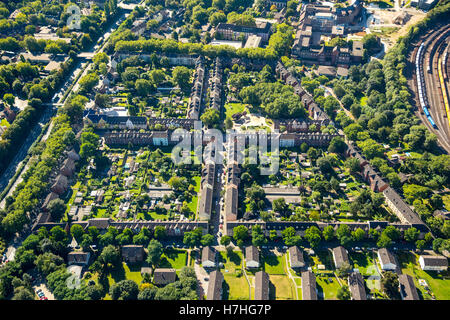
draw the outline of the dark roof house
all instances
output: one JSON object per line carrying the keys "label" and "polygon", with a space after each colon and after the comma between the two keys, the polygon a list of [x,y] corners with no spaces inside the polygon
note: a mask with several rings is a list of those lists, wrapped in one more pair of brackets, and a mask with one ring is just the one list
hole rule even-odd
{"label": "dark roof house", "polygon": [[342,246],[337,246],[339,247],[335,247],[332,251],[333,258],[336,269],[339,269],[345,263],[350,263],[346,249]]}
{"label": "dark roof house", "polygon": [[175,269],[169,268],[156,268],[154,271],[153,279],[153,283],[157,285],[165,285],[176,281],[176,273]]}
{"label": "dark roof house", "polygon": [[124,261],[131,263],[142,262],[144,259],[144,247],[141,245],[123,245],[121,248],[122,257]]}
{"label": "dark roof house", "polygon": [[316,281],[314,273],[310,271],[305,271],[303,272],[302,273],[302,300],[317,300]]}
{"label": "dark roof house", "polygon": [[220,271],[214,270],[216,271],[211,272],[207,291],[207,300],[221,300],[222,298],[222,286],[224,278],[222,273]]}
{"label": "dark roof house", "polygon": [[262,271],[258,271],[255,275],[255,300],[269,300],[269,276],[266,272]]}
{"label": "dark roof house", "polygon": [[367,300],[365,288],[364,281],[361,274],[358,272],[351,272],[348,278],[349,287],[350,293],[351,291],[352,300]]}

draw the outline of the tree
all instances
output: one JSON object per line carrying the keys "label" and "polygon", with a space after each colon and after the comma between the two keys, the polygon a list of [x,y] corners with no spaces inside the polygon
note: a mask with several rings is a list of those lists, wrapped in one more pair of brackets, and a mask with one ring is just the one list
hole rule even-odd
{"label": "tree", "polygon": [[166,76],[164,72],[164,71],[158,69],[150,71],[149,75],[152,82],[157,86],[159,85],[165,80]]}
{"label": "tree", "polygon": [[382,233],[379,238],[377,242],[377,246],[380,248],[384,248],[389,247],[391,246],[393,242],[392,242],[391,238],[384,233]]}
{"label": "tree", "polygon": [[352,270],[352,266],[347,262],[343,262],[341,266],[337,269],[336,274],[340,277],[344,277],[348,275]]}
{"label": "tree", "polygon": [[214,243],[214,239],[215,239],[213,235],[211,234],[206,234],[202,236],[201,240],[201,244],[204,246],[209,246],[213,244]]}
{"label": "tree", "polygon": [[187,68],[183,66],[177,66],[173,69],[172,74],[172,76],[175,83],[183,90],[185,90],[189,88],[189,84],[191,73],[191,71]]}
{"label": "tree", "polygon": [[304,237],[310,243],[311,247],[316,248],[319,244],[321,240],[321,233],[319,229],[315,226],[312,226],[307,229],[306,229]]}
{"label": "tree", "polygon": [[426,244],[425,240],[417,240],[415,244],[416,244],[416,248],[420,251],[421,251],[425,248]]}
{"label": "tree", "polygon": [[417,240],[419,236],[420,232],[420,231],[413,227],[410,228],[404,231],[404,239],[409,242],[413,242]]}
{"label": "tree", "polygon": [[9,106],[13,106],[13,105],[15,101],[15,98],[13,94],[9,93],[5,93],[7,94],[4,94],[3,99],[7,105],[8,104]]}
{"label": "tree", "polygon": [[99,76],[94,72],[95,73],[90,73],[82,77],[79,82],[81,91],[84,92],[89,92],[98,84],[99,80]]}
{"label": "tree", "polygon": [[50,252],[46,252],[38,256],[35,263],[37,267],[37,269],[45,275],[47,275],[55,271],[59,268],[63,266],[64,262],[63,258]]}
{"label": "tree", "polygon": [[335,236],[335,232],[334,228],[330,225],[326,227],[325,227],[322,233],[323,233],[323,237],[325,241],[329,241],[333,240]]}
{"label": "tree", "polygon": [[[241,246],[246,239],[248,238],[248,228],[243,225],[239,225],[233,229],[233,238],[237,241],[239,246]],[[239,245],[240,243],[241,245]]]}
{"label": "tree", "polygon": [[355,241],[361,241],[365,238],[366,234],[365,231],[360,228],[357,228],[356,230],[352,232],[352,239]]}
{"label": "tree", "polygon": [[329,152],[338,153],[342,153],[344,152],[346,148],[346,144],[344,140],[342,138],[338,137],[334,137],[331,141],[329,146],[328,149]]}
{"label": "tree", "polygon": [[51,216],[53,221],[58,222],[60,221],[62,217],[66,210],[66,205],[63,200],[59,199],[55,199],[51,201],[50,201],[47,207],[48,210]]}
{"label": "tree", "polygon": [[[190,247],[194,247],[200,245],[202,238],[202,228],[197,228],[190,232],[187,232],[184,234],[183,243]],[[206,238],[207,240],[209,239],[207,238]]]}
{"label": "tree", "polygon": [[161,243],[159,241],[152,239],[149,244],[147,250],[148,248],[148,254],[147,259],[146,261],[154,267],[156,267],[160,261],[162,253],[163,253],[163,247]]}
{"label": "tree", "polygon": [[258,247],[263,245],[267,243],[267,240],[263,233],[262,229],[260,225],[254,225],[252,228],[251,232],[252,236],[252,243],[253,245]]}
{"label": "tree", "polygon": [[349,226],[345,224],[341,224],[338,228],[336,232],[337,239],[339,240],[341,245],[344,246],[345,246],[352,240],[351,236],[351,232]]}
{"label": "tree", "polygon": [[121,256],[119,251],[116,247],[112,245],[109,245],[104,248],[98,258],[98,261],[102,264],[104,268],[108,268],[117,266],[120,262],[121,260]]}
{"label": "tree", "polygon": [[388,295],[391,299],[398,299],[399,297],[399,293],[398,289],[399,285],[398,277],[396,273],[389,271],[382,273],[383,277],[381,279],[381,287],[382,291]]}
{"label": "tree", "polygon": [[71,234],[76,240],[78,242],[80,241],[84,233],[84,228],[77,224],[73,224],[70,229],[70,232]]}
{"label": "tree", "polygon": [[12,298],[12,300],[34,300],[35,298],[35,294],[28,288],[23,286],[19,286],[14,289],[14,294]]}
{"label": "tree", "polygon": [[218,125],[220,118],[219,112],[215,109],[211,108],[209,108],[201,115],[200,119],[206,126],[210,127],[214,127],[217,125]]}
{"label": "tree", "polygon": [[139,292],[137,299],[140,300],[154,300],[155,296],[157,292],[157,288],[153,287],[148,287]]}
{"label": "tree", "polygon": [[165,238],[166,236],[166,229],[162,226],[156,226],[154,229],[154,237],[159,240],[161,240]]}
{"label": "tree", "polygon": [[139,290],[138,285],[132,280],[122,280],[112,285],[109,292],[113,300],[136,300],[138,296]]}
{"label": "tree", "polygon": [[295,229],[292,227],[287,227],[289,228],[285,228],[281,233],[284,241],[287,246],[292,246],[297,245],[300,243],[301,239],[301,237],[297,235]]}
{"label": "tree", "polygon": [[288,204],[287,205],[284,198],[277,198],[279,199],[275,199],[272,203],[272,207],[274,211],[285,217],[286,217],[290,214],[290,210]]}
{"label": "tree", "polygon": [[229,245],[231,241],[231,237],[227,235],[223,235],[225,236],[222,236],[220,240],[220,244],[224,246],[228,246]]}
{"label": "tree", "polygon": [[350,300],[351,296],[350,294],[349,287],[347,285],[343,285],[343,286],[338,288],[337,294],[337,298],[340,300]]}
{"label": "tree", "polygon": [[136,91],[139,96],[144,97],[148,96],[151,92],[153,87],[150,81],[145,79],[137,79],[135,83],[135,87]]}

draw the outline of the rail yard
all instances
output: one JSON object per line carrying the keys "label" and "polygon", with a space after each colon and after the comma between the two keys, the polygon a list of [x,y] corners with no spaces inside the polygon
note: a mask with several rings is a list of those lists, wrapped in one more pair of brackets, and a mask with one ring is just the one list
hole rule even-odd
{"label": "rail yard", "polygon": [[418,107],[416,113],[425,125],[436,135],[441,146],[448,152],[450,152],[450,111],[448,98],[449,90],[449,65],[450,27],[448,24],[436,28],[423,35],[413,50],[409,60],[414,65],[414,72],[412,76],[412,87],[414,88],[415,98]]}

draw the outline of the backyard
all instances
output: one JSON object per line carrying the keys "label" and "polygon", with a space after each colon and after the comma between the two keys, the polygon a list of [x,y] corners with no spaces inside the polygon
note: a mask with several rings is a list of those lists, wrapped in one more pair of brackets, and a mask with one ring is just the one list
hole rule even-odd
{"label": "backyard", "polygon": [[[399,263],[401,264],[402,272],[410,275],[414,278],[414,282],[418,290],[419,295],[422,295],[423,299],[428,300],[432,298],[431,292],[438,300],[450,300],[450,288],[448,284],[449,275],[448,271],[439,274],[433,271],[425,271],[421,270],[418,260],[419,256],[413,253],[407,252],[409,253],[403,252],[397,255]],[[431,290],[429,293],[423,286],[419,284],[419,279],[424,279],[427,283]]]}
{"label": "backyard", "polygon": [[225,252],[220,252],[219,257],[219,261],[223,262],[223,269],[221,270],[224,276],[223,293],[224,299],[231,300],[249,300],[249,284],[246,279],[243,273],[242,268],[243,254],[239,251],[232,251],[229,255]]}

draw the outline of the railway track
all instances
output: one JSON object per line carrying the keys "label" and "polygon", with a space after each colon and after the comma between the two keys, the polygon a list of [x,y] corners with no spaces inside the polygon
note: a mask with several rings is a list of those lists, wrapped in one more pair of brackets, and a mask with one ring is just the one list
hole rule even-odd
{"label": "railway track", "polygon": [[[414,66],[413,78],[411,82],[417,104],[420,107],[416,109],[416,114],[422,121],[429,130],[436,134],[440,145],[450,154],[450,128],[449,117],[445,105],[445,97],[443,93],[447,93],[448,83],[441,84],[439,77],[439,64],[442,59],[446,49],[450,40],[450,25],[447,24],[436,29],[428,31],[418,42],[409,59]],[[448,76],[447,64],[445,61],[445,72],[442,73],[442,78],[446,72]]]}

